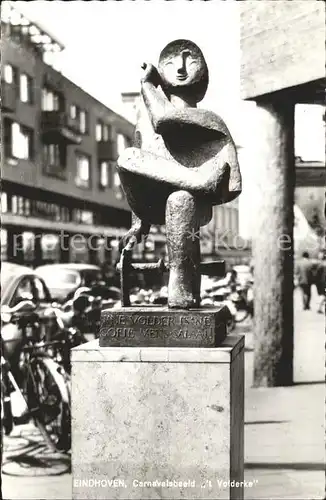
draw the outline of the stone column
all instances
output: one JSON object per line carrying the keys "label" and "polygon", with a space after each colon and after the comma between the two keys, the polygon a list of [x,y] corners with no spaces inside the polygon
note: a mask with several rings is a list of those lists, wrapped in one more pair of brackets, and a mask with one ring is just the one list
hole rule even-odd
{"label": "stone column", "polygon": [[253,239],[254,277],[255,285],[254,295],[255,319],[255,339],[254,384],[258,386],[269,386],[290,385],[293,380],[293,226],[294,218],[293,214],[295,175],[294,152],[294,103],[283,95],[277,99],[256,103],[259,118],[257,134],[255,139],[258,149],[258,155],[252,161],[257,177],[256,209],[252,215],[255,221],[255,235]]}

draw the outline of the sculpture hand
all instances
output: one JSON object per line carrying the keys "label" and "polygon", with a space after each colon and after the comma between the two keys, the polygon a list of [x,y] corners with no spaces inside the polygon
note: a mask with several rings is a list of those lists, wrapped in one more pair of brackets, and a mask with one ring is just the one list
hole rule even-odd
{"label": "sculpture hand", "polygon": [[141,67],[144,71],[143,78],[142,76],[141,82],[144,83],[151,83],[156,87],[161,84],[160,83],[160,77],[158,72],[155,66],[150,63],[143,63]]}
{"label": "sculpture hand", "polygon": [[141,237],[140,228],[132,227],[119,242],[119,252],[121,253],[124,248],[128,247],[129,251],[130,250],[134,247],[136,243],[140,242]]}
{"label": "sculpture hand", "polygon": [[141,222],[134,224],[131,228],[120,241],[119,244],[119,252],[121,253],[124,248],[126,248],[130,250],[138,243],[140,243],[142,236],[147,235],[149,231],[150,227],[150,226],[142,224]]}

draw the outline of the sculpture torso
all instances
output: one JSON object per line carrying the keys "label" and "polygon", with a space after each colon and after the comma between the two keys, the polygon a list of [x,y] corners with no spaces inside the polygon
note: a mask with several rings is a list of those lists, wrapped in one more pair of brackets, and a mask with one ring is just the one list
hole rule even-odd
{"label": "sculpture torso", "polygon": [[[165,136],[155,132],[143,99],[141,99],[135,132],[134,146],[164,159],[177,162],[187,168],[192,168],[200,170],[201,164],[218,155],[225,143],[226,137],[229,141],[228,132],[223,121],[214,113],[201,109],[191,109],[192,120],[187,117],[182,124],[167,123]],[[129,204],[137,216],[142,219],[146,218],[151,224],[164,224],[166,198],[173,192],[172,186],[157,183],[147,178],[134,175],[125,171],[122,176]],[[206,225],[211,218],[211,205],[218,202],[213,199],[209,200],[205,195],[206,202],[199,225]],[[180,110],[181,116],[184,110]]]}
{"label": "sculpture torso", "polygon": [[168,307],[187,309],[200,306],[200,255],[199,228],[210,221],[212,214],[212,205],[226,203],[238,196],[241,191],[241,179],[235,145],[223,120],[215,113],[197,108],[197,104],[204,97],[208,83],[208,69],[200,49],[192,42],[185,40],[177,40],[165,46],[160,56],[158,70],[152,65],[143,64],[145,74],[141,83],[142,96],[135,133],[134,147],[126,149],[118,160],[118,172],[133,215],[133,224],[126,236],[126,248],[130,249],[144,235],[148,234],[151,225],[166,225],[167,245],[169,268]]}

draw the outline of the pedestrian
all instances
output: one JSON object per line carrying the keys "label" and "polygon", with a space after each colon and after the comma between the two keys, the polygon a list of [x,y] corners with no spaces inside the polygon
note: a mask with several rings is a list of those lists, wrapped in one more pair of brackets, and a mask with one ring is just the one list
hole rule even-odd
{"label": "pedestrian", "polygon": [[302,255],[302,259],[297,263],[296,273],[298,277],[298,284],[301,289],[302,293],[303,303],[303,310],[310,310],[311,291],[311,287],[313,283],[312,261],[310,260],[309,253],[305,251]]}
{"label": "pedestrian", "polygon": [[316,280],[315,282],[318,294],[320,298],[319,306],[318,307],[317,312],[323,314],[325,311],[325,295],[326,273],[326,257],[325,253],[323,253],[319,262],[318,265],[316,273]]}

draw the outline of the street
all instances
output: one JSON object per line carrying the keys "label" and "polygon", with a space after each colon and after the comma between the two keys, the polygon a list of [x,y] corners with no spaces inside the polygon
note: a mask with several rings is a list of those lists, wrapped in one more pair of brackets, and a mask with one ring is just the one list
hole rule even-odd
{"label": "street", "polygon": [[[324,498],[325,490],[324,464],[325,460],[324,437],[324,399],[325,395],[324,378],[324,316],[316,313],[317,297],[314,293],[311,311],[301,311],[300,296],[295,292],[295,346],[294,363],[295,385],[291,387],[267,388],[252,389],[253,345],[253,336],[250,330],[250,324],[238,326],[238,332],[245,331],[246,339],[245,369],[246,379],[245,416],[245,479],[255,481],[254,486],[245,490],[246,499],[283,499]],[[3,498],[12,500],[25,499],[71,499],[70,456],[48,453],[36,431],[31,425],[17,427],[11,436],[5,438],[5,462],[2,474],[2,486]]]}

